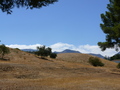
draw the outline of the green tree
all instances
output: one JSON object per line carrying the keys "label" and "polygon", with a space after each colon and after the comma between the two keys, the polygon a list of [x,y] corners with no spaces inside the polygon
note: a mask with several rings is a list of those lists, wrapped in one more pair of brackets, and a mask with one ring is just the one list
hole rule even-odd
{"label": "green tree", "polygon": [[56,58],[57,56],[57,54],[55,53],[51,53],[50,56],[50,58]]}
{"label": "green tree", "polygon": [[26,7],[27,9],[40,8],[44,6],[48,6],[50,4],[54,4],[52,3],[59,1],[57,0],[0,0],[0,8],[3,12],[7,12],[9,14],[13,13],[12,12],[11,8],[12,9],[15,7],[19,8],[20,7]]}
{"label": "green tree", "polygon": [[102,30],[106,35],[106,41],[104,42],[98,42],[98,44],[100,47],[102,51],[106,50],[106,48],[115,48],[116,50],[117,51],[120,46],[120,0],[109,0],[109,2],[110,2],[107,6],[108,11],[105,12],[105,14],[101,14],[101,18],[103,22],[104,23],[100,24],[100,26]]}
{"label": "green tree", "polygon": [[46,57],[51,54],[51,48],[48,47],[47,49],[45,46],[39,46],[41,47],[37,47],[38,52],[37,50],[36,53],[38,56],[42,56],[40,57],[42,58]]}
{"label": "green tree", "polygon": [[3,60],[4,55],[10,53],[9,48],[7,47],[3,44],[1,45],[0,46],[0,54],[3,56],[1,57]]}
{"label": "green tree", "polygon": [[116,54],[116,55],[110,57],[110,60],[113,60],[120,59],[120,54]]}

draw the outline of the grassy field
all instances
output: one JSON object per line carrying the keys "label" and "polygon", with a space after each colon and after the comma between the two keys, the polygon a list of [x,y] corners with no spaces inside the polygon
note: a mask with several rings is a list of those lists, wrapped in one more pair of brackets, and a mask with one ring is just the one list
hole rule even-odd
{"label": "grassy field", "polygon": [[100,60],[106,65],[103,67],[95,67],[91,66],[88,62],[89,57],[91,57],[91,55],[75,53],[72,53],[58,54],[58,57],[55,59],[49,59],[51,58],[44,59],[40,59],[40,57],[15,49],[10,49],[11,53],[5,56],[5,59],[9,61],[1,60],[0,61],[0,90],[120,90],[120,84],[119,86],[120,80],[120,70],[116,68],[117,63],[112,62],[102,59]]}

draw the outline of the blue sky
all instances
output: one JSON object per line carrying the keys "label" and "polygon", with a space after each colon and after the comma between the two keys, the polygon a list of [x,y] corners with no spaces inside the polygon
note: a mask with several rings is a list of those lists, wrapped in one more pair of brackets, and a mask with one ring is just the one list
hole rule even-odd
{"label": "blue sky", "polygon": [[[99,53],[104,53],[99,50],[99,52],[93,51],[87,49],[87,51],[81,50],[83,47],[81,46],[90,46],[86,48],[90,48],[95,45],[98,49],[97,43],[100,41],[105,41],[105,35],[100,28],[99,24],[102,23],[100,16],[100,14],[105,12],[107,9],[106,7],[109,2],[109,0],[59,0],[59,2],[57,2],[48,6],[49,7],[44,7],[40,9],[26,10],[25,8],[21,8],[19,9],[15,8],[14,7],[13,12],[10,16],[5,13],[0,12],[0,18],[1,16],[0,24],[1,28],[0,29],[1,33],[0,38],[2,42],[10,47],[14,47],[18,46],[18,48],[27,48],[30,46],[34,46],[35,49],[36,44],[37,45],[43,45],[50,46],[55,50],[59,51],[65,49],[72,49],[76,50],[81,51],[84,53],[90,53],[88,52]],[[111,54],[115,53],[117,53],[113,51],[112,49]],[[79,46],[80,47],[82,48],[80,50]],[[110,55],[110,54],[106,54],[106,55]],[[34,48],[33,47],[29,47],[32,48]]]}

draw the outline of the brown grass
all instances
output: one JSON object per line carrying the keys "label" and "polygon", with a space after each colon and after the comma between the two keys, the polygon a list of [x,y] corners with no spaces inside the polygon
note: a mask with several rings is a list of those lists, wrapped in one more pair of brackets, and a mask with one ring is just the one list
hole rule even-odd
{"label": "brown grass", "polygon": [[[91,55],[86,54],[72,53],[64,53],[62,54],[58,54],[58,55],[57,59],[60,60],[68,62],[79,63],[86,65],[90,65],[88,62],[89,58],[92,57],[96,57]],[[116,68],[116,64],[117,65],[115,62],[113,62],[103,59],[100,58],[100,59],[105,65],[105,67],[112,68]]]}
{"label": "brown grass", "polygon": [[83,54],[71,53],[67,54],[58,54],[58,55],[57,59],[52,59],[48,58],[45,60],[38,57],[32,54],[27,53],[16,49],[10,49],[11,51],[11,53],[5,56],[6,59],[10,59],[10,61],[5,61],[1,60],[0,63],[0,90],[119,90],[120,88],[120,84],[119,86],[120,80],[120,70],[116,68],[117,63],[112,62],[102,59],[100,60],[106,65],[103,67],[95,67],[91,66],[88,62],[89,57],[91,57],[91,55]]}

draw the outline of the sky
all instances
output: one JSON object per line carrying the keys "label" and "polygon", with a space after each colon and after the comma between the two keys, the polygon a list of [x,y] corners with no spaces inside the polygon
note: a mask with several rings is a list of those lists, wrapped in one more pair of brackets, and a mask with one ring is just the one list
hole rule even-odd
{"label": "sky", "polygon": [[109,0],[59,0],[59,1],[46,7],[42,7],[41,9],[35,9],[31,10],[24,8],[18,8],[20,9],[14,8],[13,10],[13,14],[9,15],[0,11],[0,31],[1,35],[0,36],[1,44],[4,44],[11,48],[30,49],[34,49],[38,46],[44,45],[48,47],[51,47],[53,51],[61,51],[65,49],[70,49],[79,51],[82,53],[90,53],[101,54],[105,56],[111,56],[117,53],[114,49],[107,49],[106,51],[102,52],[96,43],[100,42],[104,42],[105,40],[105,35],[102,31],[100,27],[100,23],[102,23],[100,16],[100,14],[105,13],[106,10],[107,12],[107,5],[109,2]]}

